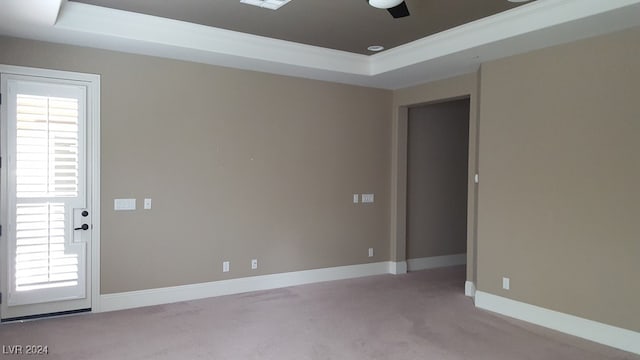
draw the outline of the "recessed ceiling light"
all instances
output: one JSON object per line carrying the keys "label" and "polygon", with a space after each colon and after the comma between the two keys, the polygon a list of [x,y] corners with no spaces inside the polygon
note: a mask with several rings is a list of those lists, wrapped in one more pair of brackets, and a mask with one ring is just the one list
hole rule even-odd
{"label": "recessed ceiling light", "polygon": [[384,47],[379,45],[372,45],[367,48],[367,50],[375,52],[378,52],[384,50]]}
{"label": "recessed ceiling light", "polygon": [[291,0],[240,0],[241,3],[252,5],[260,7],[269,9],[276,10],[288,3]]}

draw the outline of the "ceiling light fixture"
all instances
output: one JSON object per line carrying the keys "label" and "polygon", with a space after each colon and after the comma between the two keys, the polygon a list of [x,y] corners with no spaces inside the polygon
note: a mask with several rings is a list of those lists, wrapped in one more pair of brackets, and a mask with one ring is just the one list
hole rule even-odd
{"label": "ceiling light fixture", "polygon": [[367,48],[367,50],[374,52],[378,52],[384,50],[384,47],[379,45],[372,45]]}
{"label": "ceiling light fixture", "polygon": [[374,7],[381,9],[387,9],[392,8],[399,5],[404,1],[402,0],[369,0],[369,4]]}
{"label": "ceiling light fixture", "polygon": [[292,0],[240,0],[241,3],[252,5],[273,10],[277,10],[278,9],[286,4]]}
{"label": "ceiling light fixture", "polygon": [[405,17],[410,16],[409,8],[404,0],[367,0],[369,5],[376,8],[381,9],[385,9],[396,19]]}

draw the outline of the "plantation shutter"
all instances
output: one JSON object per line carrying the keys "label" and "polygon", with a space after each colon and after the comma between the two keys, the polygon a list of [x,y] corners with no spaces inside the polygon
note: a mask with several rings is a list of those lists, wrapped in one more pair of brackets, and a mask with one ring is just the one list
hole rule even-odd
{"label": "plantation shutter", "polygon": [[75,98],[64,98],[18,94],[17,98],[16,121],[16,245],[15,290],[20,291],[55,287],[76,285],[78,280],[78,259],[76,254],[66,254],[65,248],[65,203],[56,201],[56,198],[73,198],[78,196],[79,186],[79,138],[79,101]]}

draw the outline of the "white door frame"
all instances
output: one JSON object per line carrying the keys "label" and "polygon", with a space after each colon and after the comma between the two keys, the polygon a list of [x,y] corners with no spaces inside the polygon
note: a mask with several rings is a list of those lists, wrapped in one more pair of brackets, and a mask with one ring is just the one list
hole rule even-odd
{"label": "white door frame", "polygon": [[[91,190],[87,194],[91,199],[90,211],[92,216],[91,253],[86,255],[90,258],[91,265],[90,270],[90,278],[91,306],[92,312],[100,312],[100,75],[16,66],[0,64],[0,73],[41,77],[45,78],[73,80],[85,83],[87,87],[87,135],[89,155],[85,160],[92,165],[89,170],[92,183]],[[8,224],[6,202],[3,197],[1,201],[0,218],[0,224]],[[1,261],[7,258],[5,242],[7,232],[3,231],[0,237],[0,247]],[[2,177],[0,181],[4,194],[7,182],[6,159],[2,165]],[[0,283],[6,281],[6,264],[2,265],[0,273]],[[1,116],[4,120],[7,116],[6,99],[1,106]]]}

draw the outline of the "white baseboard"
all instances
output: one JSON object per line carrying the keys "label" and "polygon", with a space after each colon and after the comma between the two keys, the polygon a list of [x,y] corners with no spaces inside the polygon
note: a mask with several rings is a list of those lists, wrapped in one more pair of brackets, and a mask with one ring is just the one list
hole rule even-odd
{"label": "white baseboard", "polygon": [[405,261],[400,261],[398,262],[389,262],[389,268],[388,272],[395,275],[406,274],[407,272],[407,262]]}
{"label": "white baseboard", "polygon": [[476,307],[480,308],[525,321],[552,329],[589,340],[633,353],[640,354],[640,333],[555,311],[517,301],[476,290],[475,301]]}
{"label": "white baseboard", "polygon": [[363,264],[311,270],[274,274],[186,285],[128,292],[100,295],[100,309],[93,310],[102,312],[126,309],[213,297],[261,290],[265,290],[305,284],[385,274],[390,273],[392,262],[380,262],[376,263]]}
{"label": "white baseboard", "polygon": [[465,294],[466,296],[474,298],[476,293],[476,288],[474,283],[470,281],[466,281],[465,284]]}
{"label": "white baseboard", "polygon": [[428,257],[412,259],[407,260],[408,271],[416,271],[449,266],[461,265],[466,264],[467,255],[463,253],[463,254],[448,255],[440,256]]}

